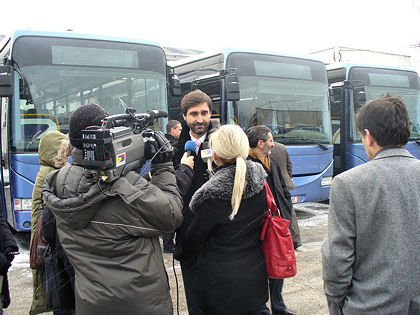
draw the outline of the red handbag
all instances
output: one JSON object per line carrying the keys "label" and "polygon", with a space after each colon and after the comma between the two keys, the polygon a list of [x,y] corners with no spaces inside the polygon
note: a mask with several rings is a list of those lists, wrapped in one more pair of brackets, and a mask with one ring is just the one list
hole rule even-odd
{"label": "red handbag", "polygon": [[281,279],[295,276],[297,272],[295,255],[292,237],[289,228],[290,221],[282,218],[278,209],[271,191],[268,185],[267,181],[265,181],[267,209],[265,217],[263,219],[263,225],[260,238],[262,242],[262,249],[265,257],[267,273],[270,278],[274,278]]}

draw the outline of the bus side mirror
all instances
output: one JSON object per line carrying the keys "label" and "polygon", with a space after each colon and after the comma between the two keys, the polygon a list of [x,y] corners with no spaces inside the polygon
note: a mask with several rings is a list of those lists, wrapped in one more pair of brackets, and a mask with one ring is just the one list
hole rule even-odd
{"label": "bus side mirror", "polygon": [[356,113],[366,102],[366,95],[365,91],[364,86],[355,86],[353,90],[354,109]]}
{"label": "bus side mirror", "polygon": [[233,69],[227,69],[220,71],[220,76],[226,75],[226,99],[229,101],[238,101],[240,100],[239,79],[236,69],[231,68]]}
{"label": "bus side mirror", "polygon": [[181,96],[181,87],[180,80],[178,76],[178,75],[172,73],[170,74],[169,75],[169,87],[170,93],[174,96]]}
{"label": "bus side mirror", "polygon": [[237,75],[234,76],[228,76],[226,82],[226,97],[228,101],[240,101],[239,79]]}
{"label": "bus side mirror", "polygon": [[4,66],[0,66],[0,97],[11,97],[13,94],[13,77],[12,75],[13,71],[13,67],[8,65],[2,65]]}

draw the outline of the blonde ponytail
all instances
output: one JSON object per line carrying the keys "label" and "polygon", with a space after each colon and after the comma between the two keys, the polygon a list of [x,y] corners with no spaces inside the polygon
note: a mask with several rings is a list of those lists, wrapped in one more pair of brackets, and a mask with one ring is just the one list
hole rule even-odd
{"label": "blonde ponytail", "polygon": [[246,173],[246,164],[245,159],[247,158],[249,150],[249,144],[247,136],[239,126],[235,125],[224,125],[210,136],[210,147],[224,163],[236,163],[236,169],[232,194],[231,200],[232,212],[229,217],[231,221],[233,220],[239,209],[243,193],[246,183],[245,179]]}
{"label": "blonde ponytail", "polygon": [[233,220],[238,211],[241,201],[244,189],[245,189],[245,184],[246,166],[245,159],[241,156],[240,156],[236,158],[236,169],[233,189],[231,201],[232,207],[232,212],[229,217],[232,221]]}

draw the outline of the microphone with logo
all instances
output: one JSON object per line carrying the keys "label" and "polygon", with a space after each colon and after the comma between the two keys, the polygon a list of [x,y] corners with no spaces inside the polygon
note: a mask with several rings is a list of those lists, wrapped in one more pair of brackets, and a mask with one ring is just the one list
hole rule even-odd
{"label": "microphone with logo", "polygon": [[196,150],[197,145],[194,141],[190,140],[186,142],[184,147],[184,151],[187,152],[187,156],[191,156]]}
{"label": "microphone with logo", "polygon": [[201,146],[201,157],[203,161],[207,163],[207,171],[210,177],[213,175],[211,164],[212,164],[212,151],[209,145],[209,142],[203,142]]}

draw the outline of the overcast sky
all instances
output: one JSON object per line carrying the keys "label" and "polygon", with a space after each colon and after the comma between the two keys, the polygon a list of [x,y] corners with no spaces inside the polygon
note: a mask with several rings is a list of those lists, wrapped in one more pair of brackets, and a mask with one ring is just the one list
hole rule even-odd
{"label": "overcast sky", "polygon": [[335,0],[259,0],[255,1],[235,0],[210,0],[206,1],[192,0],[133,0],[120,0],[116,1],[90,0],[53,1],[47,0],[18,0],[2,6],[0,22],[0,34],[5,34],[16,28],[51,30],[61,30],[71,29],[78,32],[96,33],[138,38],[155,41],[164,46],[208,50],[224,47],[241,48],[254,48],[267,51],[294,52],[302,54],[338,45],[369,49],[408,53],[407,48],[420,40],[420,0],[353,0],[349,1]]}

